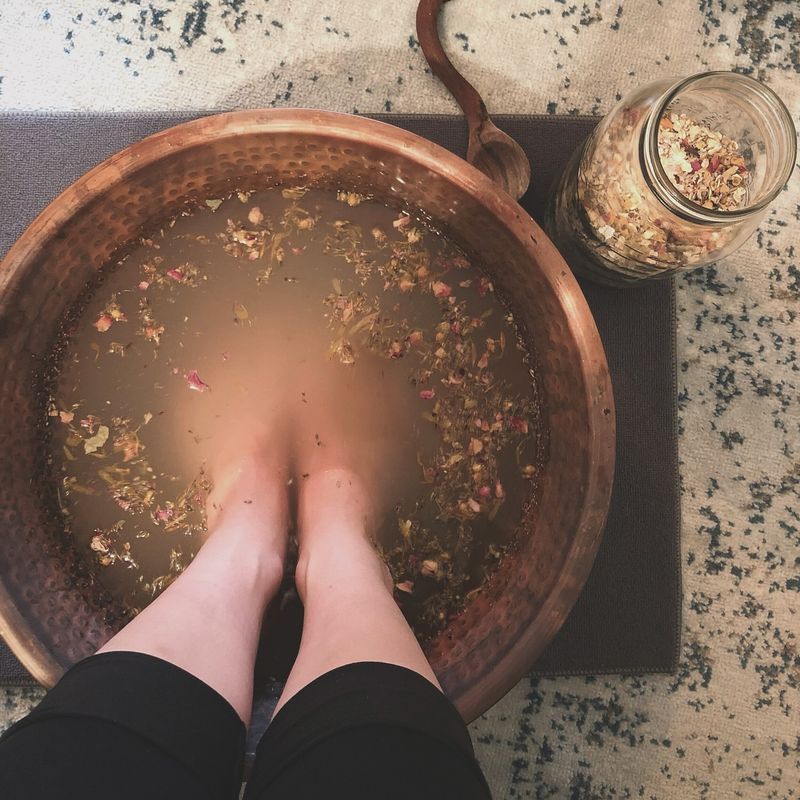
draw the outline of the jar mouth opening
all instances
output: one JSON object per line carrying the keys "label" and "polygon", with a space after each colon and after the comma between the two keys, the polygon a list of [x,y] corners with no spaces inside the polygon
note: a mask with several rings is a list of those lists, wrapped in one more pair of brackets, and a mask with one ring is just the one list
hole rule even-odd
{"label": "jar mouth opening", "polygon": [[[666,90],[650,111],[643,127],[640,143],[640,157],[644,176],[656,196],[674,213],[690,221],[706,223],[730,223],[743,219],[764,208],[775,199],[789,179],[793,170],[797,153],[797,137],[793,121],[786,106],[773,90],[749,76],[727,71],[711,71],[694,75],[679,81]],[[784,126],[787,132],[787,141],[791,151],[787,156],[783,172],[775,179],[773,187],[755,202],[730,210],[708,208],[688,198],[671,181],[662,163],[659,153],[659,129],[661,119],[679,95],[700,81],[723,75],[737,79],[760,99],[778,124]]]}

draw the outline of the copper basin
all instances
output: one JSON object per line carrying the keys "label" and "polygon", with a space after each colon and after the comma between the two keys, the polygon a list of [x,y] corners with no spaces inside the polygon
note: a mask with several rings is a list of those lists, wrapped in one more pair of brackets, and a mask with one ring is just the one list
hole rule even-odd
{"label": "copper basin", "polygon": [[588,306],[567,265],[539,227],[515,201],[469,164],[427,140],[392,126],[353,116],[310,110],[259,110],[228,113],[183,124],[147,138],[110,158],[76,181],[40,214],[10,250],[0,269],[0,522],[0,631],[25,666],[43,685],[52,685],[65,669],[103,644],[119,625],[54,513],[54,490],[40,479],[45,390],[43,363],[51,349],[60,319],[96,270],[120,255],[141,229],[174,212],[191,196],[214,197],[230,190],[309,181],[370,192],[396,206],[422,211],[486,264],[498,291],[508,299],[535,355],[547,442],[537,500],[521,523],[528,531],[518,552],[504,561],[484,592],[427,649],[440,681],[467,721],[486,711],[526,673],[563,623],[588,576],[600,540],[609,503],[614,463],[615,421],[611,384],[604,350]]}

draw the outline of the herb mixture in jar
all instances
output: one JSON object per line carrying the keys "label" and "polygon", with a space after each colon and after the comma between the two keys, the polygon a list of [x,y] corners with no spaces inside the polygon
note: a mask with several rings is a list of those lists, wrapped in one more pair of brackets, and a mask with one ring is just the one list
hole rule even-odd
{"label": "herb mixture in jar", "polygon": [[[637,261],[660,268],[678,267],[702,263],[736,233],[734,228],[722,228],[713,231],[686,224],[667,211],[642,176],[636,148],[631,147],[630,132],[641,124],[641,110],[632,109],[619,115],[608,127],[596,148],[594,159],[581,170],[578,181],[578,198],[593,233],[583,239],[589,249],[599,249],[604,258],[629,264],[631,270]],[[667,111],[660,121],[658,131],[659,159],[671,183],[689,200],[705,208],[730,212],[747,204],[748,172],[736,142],[720,132],[699,124],[685,115]]]}
{"label": "herb mixture in jar", "polygon": [[351,192],[332,193],[298,187],[205,200],[144,238],[100,282],[67,322],[53,377],[49,415],[51,458],[65,524],[100,582],[133,615],[178,576],[198,550],[206,530],[206,499],[213,485],[205,465],[235,424],[259,415],[280,428],[290,418],[297,434],[322,449],[342,432],[383,484],[377,541],[392,572],[398,601],[421,639],[436,636],[482,586],[512,545],[536,476],[539,446],[537,405],[529,355],[519,337],[513,317],[496,296],[490,278],[450,241],[418,220]]}
{"label": "herb mixture in jar", "polygon": [[658,139],[659,159],[671,182],[687,199],[709,209],[732,211],[747,204],[748,170],[736,141],[718,131],[696,122],[685,114],[673,113],[664,114],[659,123]]}

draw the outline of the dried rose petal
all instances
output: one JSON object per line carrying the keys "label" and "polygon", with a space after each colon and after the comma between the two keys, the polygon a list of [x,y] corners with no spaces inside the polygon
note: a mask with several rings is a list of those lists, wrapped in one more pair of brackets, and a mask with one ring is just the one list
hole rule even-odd
{"label": "dried rose petal", "polygon": [[395,584],[395,586],[399,591],[410,594],[413,592],[414,587],[414,583],[409,580],[408,580]]}
{"label": "dried rose petal", "polygon": [[512,416],[509,421],[510,427],[515,431],[527,434],[528,432],[528,424],[527,420],[521,417],[516,416]]}
{"label": "dried rose petal", "polygon": [[467,502],[467,504],[470,510],[478,514],[481,510],[481,506],[474,498],[470,498]]}
{"label": "dried rose petal", "polygon": [[478,492],[479,497],[484,499],[488,499],[492,494],[492,489],[488,486],[481,486]]}
{"label": "dried rose petal", "polygon": [[73,412],[61,411],[60,410],[59,415],[61,422],[67,424],[73,421],[74,417],[75,416]]}
{"label": "dried rose petal", "polygon": [[696,172],[700,170],[701,166],[701,163],[699,159],[695,159],[690,162],[690,164],[692,172]]}
{"label": "dried rose petal", "polygon": [[143,291],[147,290],[149,287],[149,282],[143,280],[138,284],[138,288]]}
{"label": "dried rose petal", "polygon": [[199,392],[204,392],[211,387],[203,381],[199,376],[197,370],[192,370],[186,374],[185,377],[187,381],[189,388]]}
{"label": "dried rose petal", "polygon": [[174,513],[174,509],[170,507],[163,508],[159,506],[156,510],[154,514],[156,520],[160,522],[169,521],[173,517]]}
{"label": "dried rose petal", "polygon": [[184,279],[184,275],[182,271],[178,268],[174,268],[167,271],[166,275],[176,281],[180,282]]}
{"label": "dried rose petal", "polygon": [[113,317],[111,315],[104,312],[99,317],[93,324],[96,329],[100,332],[105,332],[109,330],[112,325],[114,321]]}
{"label": "dried rose petal", "polygon": [[149,325],[144,327],[144,336],[149,341],[153,341],[157,344],[159,344],[161,335],[163,334],[165,329],[163,325],[155,326]]}
{"label": "dried rose petal", "polygon": [[431,400],[435,398],[435,389],[424,389],[419,392],[419,397],[424,400]]}
{"label": "dried rose petal", "polygon": [[447,284],[441,281],[434,281],[431,286],[433,293],[435,297],[440,298],[449,297],[452,292],[452,288]]}

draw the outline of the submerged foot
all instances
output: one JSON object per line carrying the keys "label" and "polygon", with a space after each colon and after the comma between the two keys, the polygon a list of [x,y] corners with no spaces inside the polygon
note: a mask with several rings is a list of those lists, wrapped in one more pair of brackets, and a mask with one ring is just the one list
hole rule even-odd
{"label": "submerged foot", "polygon": [[270,579],[279,582],[282,575],[287,546],[289,515],[287,450],[284,441],[256,420],[243,420],[228,436],[223,447],[214,456],[208,468],[214,485],[207,501],[209,540],[204,549],[225,538],[226,552],[235,553],[239,558],[262,569]]}
{"label": "submerged foot", "polygon": [[392,582],[388,570],[375,548],[372,536],[374,532],[373,508],[365,483],[355,472],[346,467],[332,467],[312,473],[301,483],[299,490],[298,521],[299,556],[296,574],[296,583],[301,599],[305,599],[310,582],[335,583],[345,592],[355,593],[361,590],[365,582],[383,584],[391,594]]}

